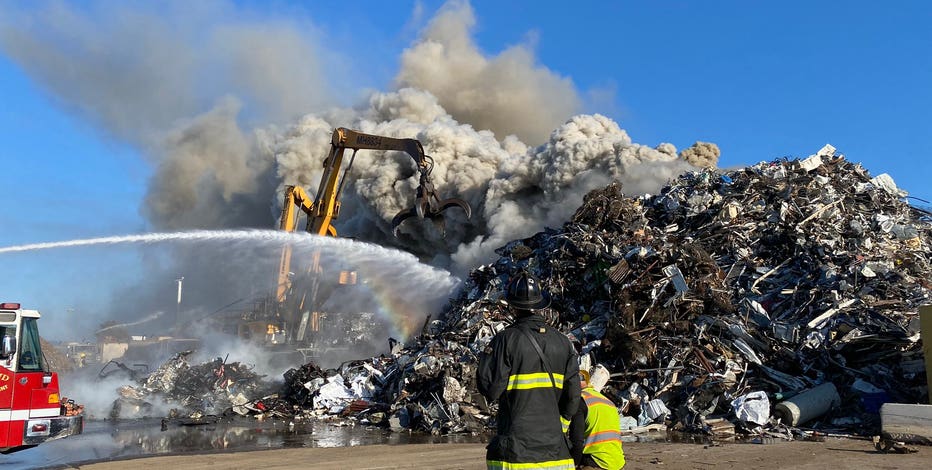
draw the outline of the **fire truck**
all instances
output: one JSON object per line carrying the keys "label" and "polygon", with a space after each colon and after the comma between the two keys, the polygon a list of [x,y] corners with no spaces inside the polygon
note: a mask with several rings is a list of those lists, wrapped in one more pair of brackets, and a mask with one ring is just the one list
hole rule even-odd
{"label": "fire truck", "polygon": [[20,303],[0,303],[0,393],[0,453],[9,453],[35,446],[48,441],[82,433],[83,429],[83,414],[69,416],[61,402],[57,372],[52,372],[42,352],[37,322],[41,316],[38,311],[21,309]]}

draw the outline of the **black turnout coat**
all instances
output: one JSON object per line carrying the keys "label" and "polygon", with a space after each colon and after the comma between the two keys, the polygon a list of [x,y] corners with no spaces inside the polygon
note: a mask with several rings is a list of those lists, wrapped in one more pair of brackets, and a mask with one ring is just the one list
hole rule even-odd
{"label": "black turnout coat", "polygon": [[[497,434],[488,447],[487,458],[488,462],[533,463],[564,461],[571,458],[560,416],[568,422],[576,412],[581,398],[578,363],[575,349],[566,336],[546,323],[538,314],[518,317],[515,323],[497,334],[480,357],[477,378],[478,389],[489,401],[498,400]],[[549,362],[556,384],[555,388],[539,355],[528,338],[520,330],[525,330],[535,338]]]}

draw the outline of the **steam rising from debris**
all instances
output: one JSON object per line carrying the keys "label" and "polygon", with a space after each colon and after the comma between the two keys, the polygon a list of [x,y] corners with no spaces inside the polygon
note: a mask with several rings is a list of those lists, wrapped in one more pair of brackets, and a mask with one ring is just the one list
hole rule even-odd
{"label": "steam rising from debris", "polygon": [[[477,20],[468,2],[452,1],[442,8],[405,52],[392,89],[374,93],[352,108],[329,97],[353,95],[336,84],[355,82],[331,72],[347,69],[332,66],[348,59],[323,50],[339,50],[306,19],[263,19],[230,3],[174,4],[163,14],[144,5],[101,2],[83,10],[54,2],[31,12],[4,5],[0,23],[0,47],[68,108],[93,122],[105,133],[136,145],[155,166],[142,211],[155,230],[275,226],[284,185],[297,184],[315,193],[333,129],[342,126],[373,134],[420,140],[437,164],[431,177],[441,197],[463,197],[474,209],[472,220],[449,210],[445,238],[429,223],[413,219],[404,223],[399,240],[391,236],[390,220],[398,211],[412,207],[417,180],[414,164],[405,153],[362,151],[357,155],[336,223],[340,235],[406,249],[422,259],[462,274],[492,258],[493,250],[508,240],[529,235],[568,219],[588,191],[618,179],[628,195],[656,191],[667,180],[697,166],[714,166],[719,151],[712,145],[700,144],[678,156],[670,143],[653,148],[634,143],[615,121],[601,115],[577,115],[581,96],[571,81],[537,63],[532,47],[518,44],[494,56],[481,53],[470,33]],[[173,262],[148,277],[173,279],[181,273],[199,284],[200,296],[189,299],[208,310],[241,296],[242,274],[223,267],[229,256],[205,260],[203,254],[179,249]],[[162,291],[141,294],[137,286],[114,295],[114,305],[134,305],[144,311],[162,310],[173,286],[168,281]]]}

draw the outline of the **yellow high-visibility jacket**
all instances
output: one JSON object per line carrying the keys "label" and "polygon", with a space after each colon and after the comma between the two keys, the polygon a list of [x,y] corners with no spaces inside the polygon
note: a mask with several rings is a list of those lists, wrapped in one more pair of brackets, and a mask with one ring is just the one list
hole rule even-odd
{"label": "yellow high-visibility jacket", "polygon": [[620,416],[617,408],[612,401],[591,387],[587,387],[581,391],[584,400],[571,423],[569,433],[573,448],[574,457],[580,464],[583,456],[588,455],[601,469],[612,470],[620,469],[625,465],[625,461],[620,432]]}

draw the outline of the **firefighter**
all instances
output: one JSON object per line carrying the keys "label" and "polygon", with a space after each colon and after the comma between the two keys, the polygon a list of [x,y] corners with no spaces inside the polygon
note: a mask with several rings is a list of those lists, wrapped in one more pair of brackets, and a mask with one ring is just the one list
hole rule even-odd
{"label": "firefighter", "polygon": [[569,433],[574,461],[581,469],[588,470],[604,469],[609,470],[620,470],[625,464],[620,432],[620,419],[618,410],[614,403],[592,387],[589,383],[589,372],[580,370],[580,384],[584,401],[579,407],[570,424]]}
{"label": "firefighter", "polygon": [[492,469],[526,469],[530,468],[573,469],[574,464],[563,427],[574,415],[581,399],[580,383],[578,377],[578,360],[575,350],[567,337],[546,323],[535,311],[548,307],[551,298],[541,287],[538,279],[524,270],[509,279],[503,300],[514,312],[516,319],[513,324],[497,334],[480,356],[477,377],[478,390],[490,401],[498,400],[497,433],[487,447],[487,468]]}

